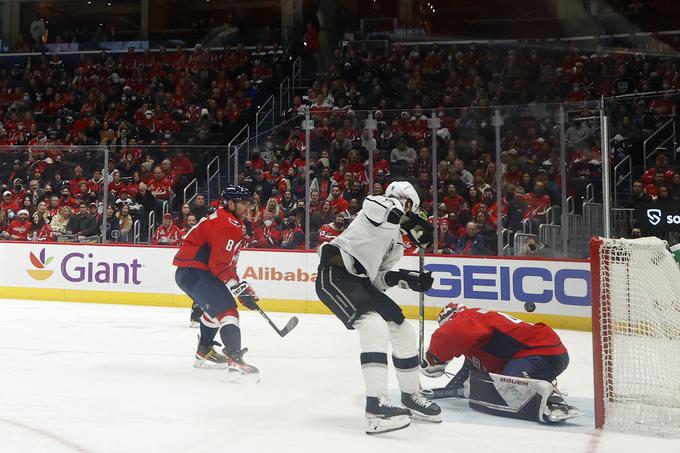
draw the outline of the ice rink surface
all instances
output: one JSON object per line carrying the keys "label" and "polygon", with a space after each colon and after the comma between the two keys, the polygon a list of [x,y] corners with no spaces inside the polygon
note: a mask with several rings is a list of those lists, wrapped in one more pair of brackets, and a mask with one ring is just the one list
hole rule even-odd
{"label": "ice rink surface", "polygon": [[[680,440],[606,432],[596,433],[592,426],[592,376],[591,339],[588,333],[564,331],[558,332],[571,353],[571,365],[558,381],[561,389],[569,394],[566,400],[588,413],[565,426],[551,427],[531,422],[513,421],[472,412],[460,399],[442,402],[444,424],[415,423],[405,430],[381,436],[364,435],[363,386],[359,364],[357,333],[346,331],[334,317],[319,315],[300,315],[300,325],[283,340],[255,313],[242,313],[243,344],[251,349],[246,358],[262,371],[260,384],[231,383],[225,371],[193,369],[197,330],[188,328],[189,309],[0,300],[0,453],[69,452],[212,452],[340,452],[344,453],[447,452],[587,453],[680,452]],[[281,326],[291,315],[273,313],[272,318]],[[421,378],[425,388],[445,383]],[[396,380],[391,376],[391,387],[397,396]],[[435,324],[427,323],[428,336]]]}

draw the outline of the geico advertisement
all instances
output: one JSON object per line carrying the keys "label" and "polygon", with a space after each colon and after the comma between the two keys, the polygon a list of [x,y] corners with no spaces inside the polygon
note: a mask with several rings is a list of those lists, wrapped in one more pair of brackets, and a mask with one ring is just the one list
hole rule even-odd
{"label": "geico advertisement", "polygon": [[[425,298],[427,306],[441,306],[453,301],[483,308],[521,311],[523,302],[534,302],[543,313],[589,317],[590,313],[591,290],[589,266],[587,262],[481,258],[442,256],[426,258],[425,269],[433,273],[434,285]],[[0,243],[0,286],[78,289],[181,294],[174,281],[175,267],[171,264],[176,248],[164,248],[55,244],[32,244]],[[249,281],[261,298],[317,301],[314,284],[317,276],[318,256],[313,253],[305,253],[245,250],[239,256],[238,272],[242,279]],[[393,287],[388,293],[401,305],[418,305],[418,293]],[[418,257],[406,255],[394,268],[418,269]]]}

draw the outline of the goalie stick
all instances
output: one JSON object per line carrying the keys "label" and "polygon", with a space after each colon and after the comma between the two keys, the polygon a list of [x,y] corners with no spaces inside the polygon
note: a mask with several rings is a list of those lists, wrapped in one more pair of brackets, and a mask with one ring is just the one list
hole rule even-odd
{"label": "goalie stick", "polygon": [[256,310],[260,313],[269,324],[277,333],[279,336],[283,337],[285,336],[296,327],[299,321],[297,317],[293,316],[282,329],[279,329],[265,312],[258,306],[257,306]]}

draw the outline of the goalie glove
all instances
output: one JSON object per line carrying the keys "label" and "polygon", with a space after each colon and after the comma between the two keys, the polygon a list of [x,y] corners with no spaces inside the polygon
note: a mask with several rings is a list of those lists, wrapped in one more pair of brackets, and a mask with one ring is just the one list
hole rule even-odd
{"label": "goalie glove", "polygon": [[448,363],[441,363],[437,358],[433,356],[428,352],[422,362],[420,371],[424,376],[432,378],[436,378],[441,376],[444,374],[447,364]]}
{"label": "goalie glove", "polygon": [[400,227],[402,232],[408,235],[412,242],[419,247],[424,248],[428,246],[432,241],[434,228],[429,222],[416,214],[409,212],[403,216]]}
{"label": "goalie glove", "polygon": [[230,286],[230,290],[234,297],[236,297],[243,306],[251,310],[254,310],[258,308],[257,303],[259,299],[252,287],[251,287],[247,281],[242,281]]}
{"label": "goalie glove", "polygon": [[397,285],[403,289],[410,289],[417,292],[426,292],[431,288],[434,280],[433,279],[430,272],[421,272],[413,270],[400,269],[399,271],[387,271],[384,278],[386,285],[391,287]]}
{"label": "goalie glove", "polygon": [[428,352],[425,357],[421,363],[420,371],[422,375],[432,378],[436,378],[440,377],[444,374],[447,364],[448,363],[441,363],[437,358],[433,356]]}

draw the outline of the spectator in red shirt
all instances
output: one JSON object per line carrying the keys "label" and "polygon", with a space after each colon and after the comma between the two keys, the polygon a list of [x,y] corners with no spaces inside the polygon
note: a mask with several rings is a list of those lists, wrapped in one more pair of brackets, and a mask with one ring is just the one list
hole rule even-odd
{"label": "spectator in red shirt", "polygon": [[166,213],[163,217],[163,224],[159,226],[153,234],[152,245],[177,245],[181,240],[182,234],[179,228],[173,224],[172,214]]}
{"label": "spectator in red shirt", "polygon": [[542,182],[538,181],[534,184],[533,191],[526,194],[525,199],[527,202],[527,207],[524,216],[525,219],[534,219],[540,222],[543,222],[546,211],[551,205],[551,201],[549,196],[545,194],[545,188]]}
{"label": "spectator in red shirt", "polygon": [[337,213],[346,211],[349,207],[349,202],[342,197],[342,192],[339,186],[333,186],[331,189],[331,195],[328,199],[331,205],[332,210]]}
{"label": "spectator in red shirt", "polygon": [[28,235],[26,239],[30,241],[45,242],[54,242],[56,239],[49,224],[45,221],[44,217],[40,216],[37,212],[33,215],[33,220],[31,223],[31,227]]}
{"label": "spectator in red shirt", "polygon": [[336,213],[334,216],[334,222],[326,224],[321,227],[319,231],[319,238],[318,245],[328,242],[332,241],[335,237],[339,236],[345,229],[345,216],[341,213]]}
{"label": "spectator in red shirt", "polygon": [[161,167],[157,166],[154,169],[154,174],[153,179],[149,181],[148,185],[148,189],[156,199],[164,201],[169,199],[173,193],[171,186],[165,178]]}
{"label": "spectator in red shirt", "polygon": [[10,209],[14,214],[19,210],[19,206],[17,202],[13,199],[11,191],[4,191],[3,194],[2,200],[0,203],[0,211],[1,209],[6,216]]}
{"label": "spectator in red shirt", "polygon": [[257,248],[276,248],[280,247],[282,231],[277,227],[279,226],[272,212],[264,211],[261,219],[257,223],[254,229],[253,246]]}
{"label": "spectator in red shirt", "polygon": [[4,238],[12,240],[22,241],[26,241],[29,232],[31,228],[31,223],[28,219],[29,215],[28,210],[22,209],[18,211],[17,218],[9,223],[7,230],[2,233]]}

